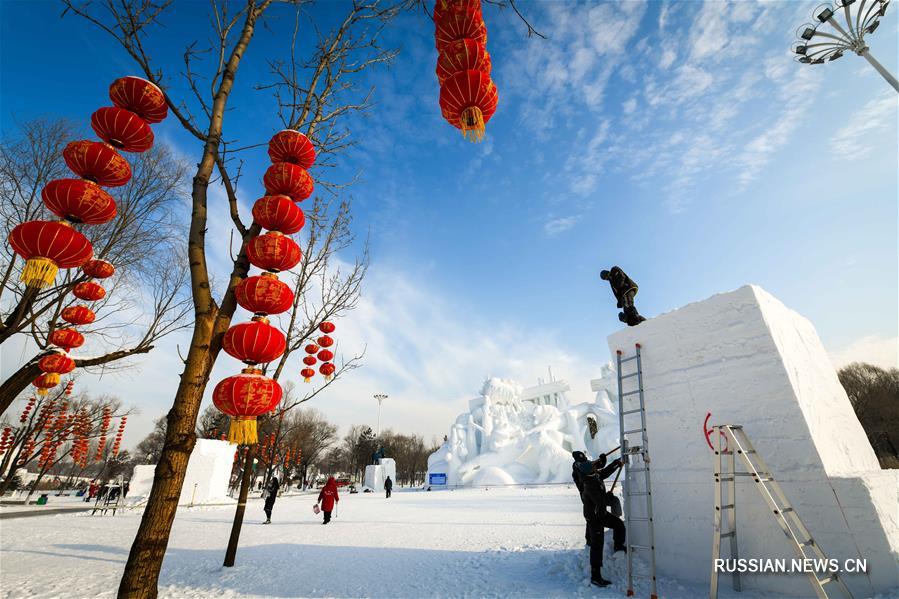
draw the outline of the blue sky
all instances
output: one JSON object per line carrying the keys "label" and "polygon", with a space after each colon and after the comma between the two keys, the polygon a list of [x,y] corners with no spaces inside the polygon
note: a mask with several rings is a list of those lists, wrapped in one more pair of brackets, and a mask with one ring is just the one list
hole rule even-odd
{"label": "blue sky", "polygon": [[[359,147],[343,157],[335,177],[362,176],[351,189],[357,232],[371,237],[372,266],[360,308],[338,323],[338,338],[346,354],[367,346],[366,364],[314,404],[342,426],[375,419],[374,392],[387,392],[383,425],[440,436],[487,374],[533,382],[550,365],[571,383],[575,399],[589,398],[589,379],[608,358],[605,337],[620,326],[607,285],[598,279],[599,269],[618,263],[640,283],[637,305],[648,317],[747,283],[759,284],[812,321],[837,364],[859,358],[895,366],[897,330],[897,97],[866,62],[854,55],[817,67],[796,64],[788,50],[797,27],[810,19],[815,2],[663,2],[582,3],[522,1],[520,8],[549,40],[527,39],[523,24],[509,11],[484,7],[500,103],[484,144],[471,145],[439,117],[432,25],[422,13],[404,14],[385,34],[384,45],[401,50],[394,65],[372,72],[361,85],[374,87],[375,108],[349,123]],[[37,116],[63,116],[86,124],[93,109],[107,104],[106,87],[113,78],[138,71],[108,36],[49,2],[0,3],[0,125],[4,135],[14,134],[17,123]],[[279,128],[271,96],[252,87],[267,78],[266,58],[284,54],[293,24],[288,7],[274,7],[241,66],[225,127],[226,137],[250,144],[264,141]],[[83,382],[95,391],[128,388],[128,398],[141,408],[131,443],[168,407],[179,370],[172,339],[130,371]],[[206,39],[206,2],[180,2],[150,38],[149,51],[164,68],[175,97],[185,96],[178,72],[184,45]],[[893,73],[897,72],[897,20],[893,10],[869,42],[873,54]],[[201,151],[172,118],[155,128],[158,139],[194,162]],[[247,207],[257,197],[267,157],[261,148],[249,154],[240,192]],[[227,240],[228,220],[221,192],[213,191],[211,227]],[[333,0],[310,9],[319,26],[328,26],[343,3]],[[224,271],[225,245],[211,245],[213,267]],[[4,347],[3,372],[13,369],[20,354]],[[215,369],[214,381],[238,369],[226,359]]]}

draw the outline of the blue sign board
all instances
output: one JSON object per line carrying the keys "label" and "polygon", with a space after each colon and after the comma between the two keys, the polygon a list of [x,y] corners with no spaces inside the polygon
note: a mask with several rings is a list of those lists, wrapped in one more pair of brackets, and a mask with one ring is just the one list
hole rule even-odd
{"label": "blue sign board", "polygon": [[429,485],[447,485],[447,477],[445,473],[429,473]]}

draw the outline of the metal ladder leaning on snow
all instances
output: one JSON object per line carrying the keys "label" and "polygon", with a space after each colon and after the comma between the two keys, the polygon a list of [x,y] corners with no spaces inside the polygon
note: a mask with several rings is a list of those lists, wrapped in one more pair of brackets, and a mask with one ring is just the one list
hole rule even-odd
{"label": "metal ladder leaning on snow", "polygon": [[[636,343],[634,356],[624,357],[621,350],[617,350],[618,403],[621,454],[624,465],[624,477],[622,488],[627,539],[627,596],[633,596],[633,577],[645,577],[650,579],[651,599],[657,599],[652,502],[650,475],[650,461],[645,413],[641,349],[641,345]],[[650,569],[649,576],[633,572],[633,550],[648,551]],[[631,544],[633,523],[647,526],[648,545]],[[643,472],[644,484],[643,491],[634,491],[631,487],[631,474],[637,474]],[[631,506],[633,500],[644,501],[645,508],[640,517],[634,516]],[[632,361],[636,363],[636,371],[624,374],[622,367]],[[636,389],[624,391],[625,380],[636,379]],[[631,443],[628,436],[640,433],[639,441]],[[639,426],[636,425],[636,418],[626,418],[627,416],[639,414]],[[634,407],[631,398],[638,398],[638,406]],[[624,424],[629,420],[632,424]]]}
{"label": "metal ladder leaning on snow", "polygon": [[[718,573],[715,567],[715,560],[719,559],[722,538],[730,538],[730,559],[738,559],[736,519],[736,476],[750,476],[787,538],[792,548],[800,559],[815,558],[826,560],[826,556],[811,535],[786,497],[781,487],[775,480],[764,461],[752,445],[741,425],[716,425],[712,429],[716,439],[714,464],[715,488],[715,506],[710,599],[717,599],[718,589]],[[820,578],[817,572],[811,571],[806,574],[818,599],[829,599],[824,585],[835,584],[846,598],[852,599],[852,594],[836,573]],[[740,591],[741,585],[738,571],[732,574],[733,589]],[[736,455],[740,456],[742,464],[747,468],[746,472],[736,472]],[[722,527],[725,510],[727,514],[728,530],[724,531]],[[722,449],[722,438],[727,443]]]}

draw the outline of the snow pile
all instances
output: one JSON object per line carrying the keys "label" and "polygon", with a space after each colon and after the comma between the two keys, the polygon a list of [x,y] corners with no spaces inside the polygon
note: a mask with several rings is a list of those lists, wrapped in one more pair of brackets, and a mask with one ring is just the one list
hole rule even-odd
{"label": "snow pile", "polygon": [[[748,286],[686,306],[609,336],[609,350],[632,356],[637,342],[642,348],[647,427],[651,460],[656,556],[660,573],[695,582],[708,581],[714,524],[713,454],[703,430],[708,413],[710,424],[740,424],[827,557],[838,559],[867,559],[868,574],[845,574],[844,578],[856,597],[885,592],[899,585],[899,525],[897,521],[899,471],[882,471],[812,324],[758,287]],[[740,477],[736,506],[740,558],[791,558],[795,556],[751,479]],[[804,575],[743,575],[744,588],[767,589],[801,597],[813,594]],[[633,542],[646,545],[646,527],[636,522],[628,533]],[[634,361],[621,367],[626,373],[633,372]],[[730,557],[725,541],[721,558]],[[635,388],[630,378],[624,391]],[[726,575],[721,585],[731,584]]]}
{"label": "snow pile", "polygon": [[[594,456],[617,445],[617,417],[612,407],[614,396],[608,383],[593,384],[597,394],[596,401],[569,406],[564,394],[569,388],[563,381],[554,381],[526,389],[512,381],[491,377],[484,384],[479,397],[469,402],[469,411],[458,416],[444,444],[428,460],[429,485],[474,486],[569,482],[571,474],[571,451],[580,450]],[[612,371],[607,366],[604,372],[608,377]]]}
{"label": "snow pile", "polygon": [[[235,502],[228,495],[228,488],[236,450],[236,446],[224,441],[208,439],[198,439],[190,458],[178,505],[197,505]],[[140,465],[135,467],[130,483],[128,498],[130,504],[142,503],[149,495],[152,486],[156,465]]]}

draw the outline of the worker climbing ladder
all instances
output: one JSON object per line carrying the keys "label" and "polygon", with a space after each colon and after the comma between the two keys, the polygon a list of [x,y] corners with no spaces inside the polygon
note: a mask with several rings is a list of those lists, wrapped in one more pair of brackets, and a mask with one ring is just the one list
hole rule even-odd
{"label": "worker climbing ladder", "polygon": [[[618,401],[621,453],[624,470],[622,489],[627,537],[627,596],[634,596],[633,579],[643,577],[650,578],[650,599],[657,599],[655,553],[649,454],[644,397],[641,345],[636,343],[634,356],[624,357],[621,350],[617,350]],[[649,569],[648,574],[634,572],[633,563],[635,550],[648,553]],[[646,534],[647,544],[633,544],[634,525],[646,527]],[[632,362],[636,365],[633,372],[624,372]],[[639,473],[643,473],[643,484],[639,486]],[[634,387],[635,382],[637,387],[625,391],[625,387]],[[639,426],[636,422],[639,414]]]}
{"label": "worker climbing ladder", "polygon": [[[800,559],[815,558],[826,561],[826,556],[811,535],[788,500],[764,461],[752,445],[741,425],[716,425],[713,429],[716,440],[714,466],[715,488],[715,506],[710,599],[717,599],[718,587],[718,572],[714,565],[720,557],[722,539],[730,539],[730,559],[738,559],[736,516],[736,477],[741,476],[750,477],[786,536],[793,550]],[[824,585],[835,585],[846,598],[853,599],[850,591],[836,573],[828,574],[820,578],[818,572],[810,571],[806,573],[818,599],[829,599]],[[741,583],[738,571],[732,574],[733,589],[741,591]],[[736,472],[736,456],[740,456],[740,460],[747,472]],[[725,513],[727,525],[724,531]]]}

